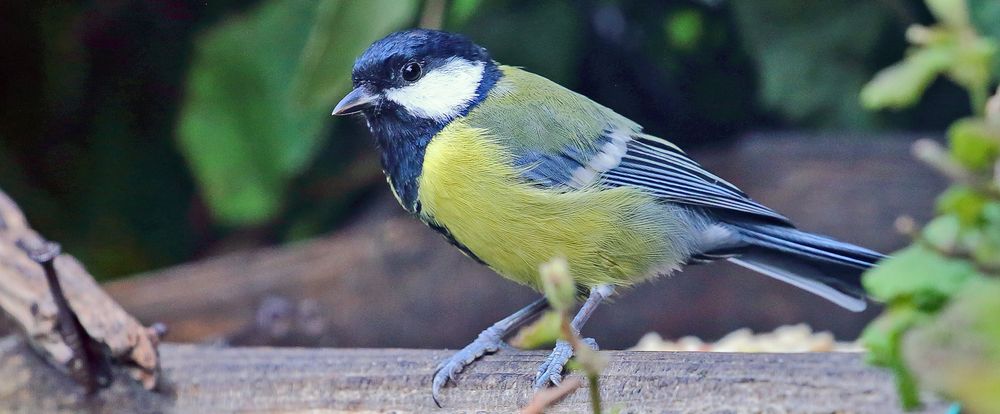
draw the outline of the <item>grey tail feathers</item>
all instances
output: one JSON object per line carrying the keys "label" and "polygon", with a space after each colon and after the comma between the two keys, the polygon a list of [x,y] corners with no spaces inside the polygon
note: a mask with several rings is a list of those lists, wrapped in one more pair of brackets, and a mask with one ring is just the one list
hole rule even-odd
{"label": "grey tail feathers", "polygon": [[793,285],[820,296],[852,311],[859,312],[866,308],[865,293],[861,285],[861,274],[885,256],[874,251],[818,235],[800,231],[788,226],[768,224],[736,223],[725,222],[725,226],[735,231],[743,243],[738,254],[727,259],[742,266]]}

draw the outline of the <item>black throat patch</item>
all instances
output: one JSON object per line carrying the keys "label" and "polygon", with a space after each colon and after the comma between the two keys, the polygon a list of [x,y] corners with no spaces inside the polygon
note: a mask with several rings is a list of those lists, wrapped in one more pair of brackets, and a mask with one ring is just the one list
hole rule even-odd
{"label": "black throat patch", "polygon": [[380,109],[381,113],[373,119],[369,118],[369,127],[375,138],[380,154],[383,171],[387,177],[401,205],[410,213],[418,213],[418,180],[421,173],[426,148],[432,138],[446,126],[446,122],[437,122],[412,116],[404,109],[394,104],[390,104]]}
{"label": "black throat patch", "polygon": [[441,121],[417,117],[409,113],[406,109],[391,101],[385,100],[375,107],[364,111],[369,128],[374,136],[380,154],[383,170],[404,209],[412,213],[419,213],[420,209],[418,201],[418,181],[421,174],[426,149],[433,137],[447,126],[453,119],[464,117],[485,98],[501,76],[501,72],[494,62],[489,62],[484,69],[483,77],[476,91],[476,98],[469,103],[465,109],[454,118]]}

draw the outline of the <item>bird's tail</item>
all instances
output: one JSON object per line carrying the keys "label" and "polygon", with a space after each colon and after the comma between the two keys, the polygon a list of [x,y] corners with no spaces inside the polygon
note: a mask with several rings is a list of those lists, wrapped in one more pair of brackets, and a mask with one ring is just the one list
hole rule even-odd
{"label": "bird's tail", "polygon": [[797,230],[791,227],[767,224],[725,223],[736,232],[745,244],[739,255],[727,258],[734,263],[809,291],[852,311],[860,312],[866,308],[865,293],[861,285],[861,274],[885,256],[880,253],[826,237]]}

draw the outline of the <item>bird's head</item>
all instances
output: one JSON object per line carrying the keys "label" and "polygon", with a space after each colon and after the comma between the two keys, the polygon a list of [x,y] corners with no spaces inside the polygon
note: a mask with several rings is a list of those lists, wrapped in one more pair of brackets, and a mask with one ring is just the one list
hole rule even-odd
{"label": "bird's head", "polygon": [[355,62],[352,75],[354,89],[338,103],[332,115],[363,114],[378,146],[383,168],[398,199],[410,211],[416,211],[417,180],[421,172],[424,152],[432,138],[454,119],[465,115],[485,98],[502,74],[486,50],[460,35],[438,31],[417,29],[394,33],[372,44]]}
{"label": "bird's head", "polygon": [[466,113],[482,99],[499,76],[499,71],[486,50],[460,35],[439,31],[417,29],[396,32],[372,44],[356,61],[352,75],[354,89],[333,110],[333,115],[346,115],[360,112],[365,116],[374,132],[382,122],[428,124],[442,125]]}

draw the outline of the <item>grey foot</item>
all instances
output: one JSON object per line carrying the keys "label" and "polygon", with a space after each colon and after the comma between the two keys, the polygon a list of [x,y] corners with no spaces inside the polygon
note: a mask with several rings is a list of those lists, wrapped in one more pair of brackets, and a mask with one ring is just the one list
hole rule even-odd
{"label": "grey foot", "polygon": [[506,347],[506,343],[502,339],[500,334],[491,328],[484,331],[471,343],[437,366],[433,379],[432,386],[432,397],[436,405],[441,406],[439,395],[441,389],[450,381],[456,384],[456,375],[473,362],[484,355],[495,352],[502,347]]}
{"label": "grey foot", "polygon": [[[540,366],[533,386],[538,389],[548,386],[550,383],[557,386],[561,383],[564,366],[573,355],[572,346],[567,342],[563,340],[558,340],[552,352]],[[584,338],[583,342],[595,350],[599,349],[596,341],[592,338]]]}

